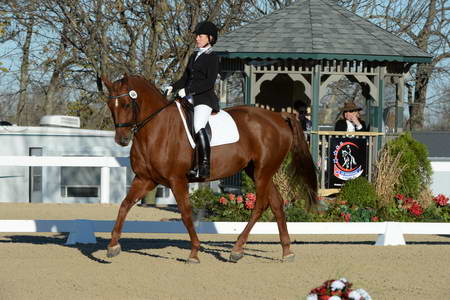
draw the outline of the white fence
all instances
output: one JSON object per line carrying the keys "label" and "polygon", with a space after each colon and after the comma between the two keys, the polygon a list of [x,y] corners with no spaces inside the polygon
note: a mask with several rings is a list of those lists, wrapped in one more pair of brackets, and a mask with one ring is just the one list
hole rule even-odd
{"label": "white fence", "polygon": [[[289,234],[316,234],[328,235],[340,234],[359,235],[363,234],[370,235],[378,235],[375,245],[387,246],[406,245],[403,234],[437,234],[450,235],[450,223],[419,223],[385,222],[357,222],[351,223],[329,222],[287,222]],[[66,244],[71,245],[78,243],[96,243],[95,232],[111,232],[115,221],[91,220],[0,220],[0,232],[17,233],[52,232],[68,232],[69,234]],[[123,228],[123,233],[162,233],[167,234],[186,233],[186,229],[181,221],[160,222],[156,221],[126,221]],[[196,222],[196,229],[199,234],[238,234],[242,232],[247,223],[243,222]],[[252,230],[250,234],[278,234],[278,228],[276,222],[258,222]]]}
{"label": "white fence", "polygon": [[[379,235],[374,245],[405,245],[404,234],[450,234],[450,223],[403,223],[399,222],[337,223],[316,223],[288,222],[288,229],[291,234],[372,234]],[[0,232],[16,233],[21,232],[69,232],[67,244],[85,243],[96,243],[95,232],[111,232],[115,221],[83,220],[0,220]],[[44,156],[40,157],[34,156],[0,156],[0,166],[60,166],[83,167],[101,167],[101,203],[109,203],[109,191],[110,167],[124,167],[129,166],[129,159],[125,157],[58,157]],[[126,221],[122,232],[145,233],[185,233],[186,230],[182,222]],[[239,234],[245,228],[246,222],[196,222],[197,233],[212,234]],[[250,234],[278,234],[278,228],[275,222],[259,222],[254,227]],[[433,166],[445,171],[450,170],[450,162]]]}

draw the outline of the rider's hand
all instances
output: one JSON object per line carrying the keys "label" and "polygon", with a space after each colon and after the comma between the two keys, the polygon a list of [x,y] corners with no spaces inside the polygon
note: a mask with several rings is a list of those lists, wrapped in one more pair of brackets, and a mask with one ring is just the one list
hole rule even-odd
{"label": "rider's hand", "polygon": [[170,96],[172,92],[173,88],[172,86],[167,86],[165,90],[166,96]]}
{"label": "rider's hand", "polygon": [[178,96],[180,96],[182,98],[186,97],[186,93],[184,87],[182,90],[181,88],[178,92]]}

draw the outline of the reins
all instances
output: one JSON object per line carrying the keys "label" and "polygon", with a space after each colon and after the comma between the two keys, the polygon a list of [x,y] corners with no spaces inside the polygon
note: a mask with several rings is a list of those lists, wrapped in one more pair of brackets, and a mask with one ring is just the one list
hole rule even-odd
{"label": "reins", "polygon": [[133,117],[134,121],[125,123],[116,123],[114,124],[116,128],[127,127],[132,127],[131,131],[134,134],[138,132],[142,128],[153,118],[157,115],[163,110],[175,102],[176,98],[172,99],[166,104],[142,120],[137,122],[137,114],[139,110],[139,106],[136,101],[137,97],[137,93],[133,90],[132,90],[127,93],[115,96],[109,96],[108,99],[115,99],[123,97],[128,96],[132,99],[131,105],[133,110]]}
{"label": "reins", "polygon": [[134,134],[148,123],[149,121],[163,110],[172,104],[176,101],[176,98],[173,99],[169,101],[169,102],[159,109],[151,114],[141,121],[139,122],[135,122],[135,124],[133,128],[132,129],[133,134]]}

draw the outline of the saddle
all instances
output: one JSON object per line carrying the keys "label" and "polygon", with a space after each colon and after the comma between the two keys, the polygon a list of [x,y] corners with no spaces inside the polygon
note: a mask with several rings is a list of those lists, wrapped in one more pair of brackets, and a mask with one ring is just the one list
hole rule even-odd
{"label": "saddle", "polygon": [[[185,117],[188,128],[191,135],[193,137],[195,136],[194,121],[194,105],[190,103],[187,99],[183,98],[177,98],[178,103],[180,103],[183,113]],[[205,127],[208,137],[209,141],[211,141],[212,135],[211,127],[209,123],[210,122],[208,122]],[[214,114],[216,113],[211,113]]]}

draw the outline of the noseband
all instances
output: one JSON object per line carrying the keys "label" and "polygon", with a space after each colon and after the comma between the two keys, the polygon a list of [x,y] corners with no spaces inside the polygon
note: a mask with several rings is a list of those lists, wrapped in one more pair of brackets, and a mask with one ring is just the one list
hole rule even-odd
{"label": "noseband", "polygon": [[[115,128],[130,127],[133,134],[137,133],[137,131],[146,125],[149,121],[163,110],[170,105],[176,101],[174,99],[170,101],[162,107],[152,113],[141,121],[137,121],[137,116],[140,109],[138,104],[136,100],[138,95],[134,90],[130,90],[128,93],[115,96],[109,96],[108,99],[116,99],[127,96],[131,98],[131,105],[133,112],[133,121],[125,123],[115,123]],[[128,104],[126,108],[130,107]]]}

